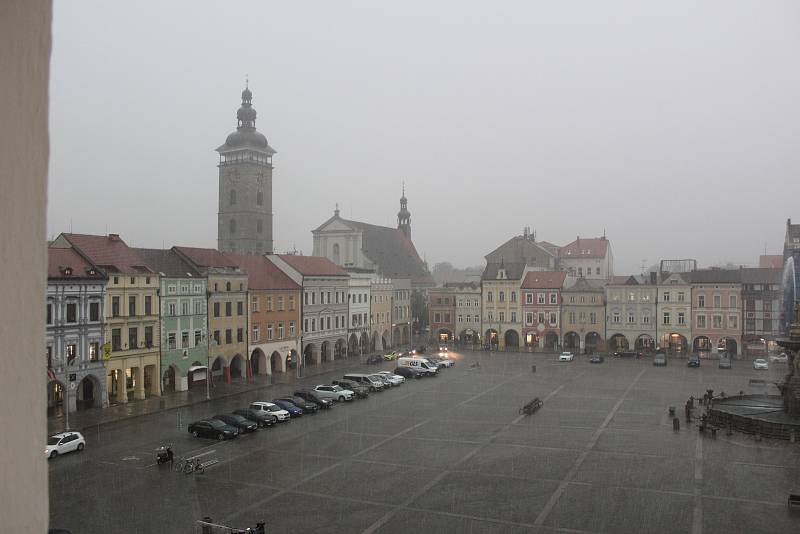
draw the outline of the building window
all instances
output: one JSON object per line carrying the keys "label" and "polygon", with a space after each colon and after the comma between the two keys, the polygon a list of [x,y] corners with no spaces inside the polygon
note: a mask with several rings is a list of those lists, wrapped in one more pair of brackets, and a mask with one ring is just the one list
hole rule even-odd
{"label": "building window", "polygon": [[526,325],[530,326],[533,325],[533,313],[528,312],[526,315]]}
{"label": "building window", "polygon": [[115,296],[113,297],[112,298],[112,317],[119,317],[120,313],[120,297],[116,296]]}
{"label": "building window", "polygon": [[130,277],[130,285],[135,285],[135,277]]}
{"label": "building window", "polygon": [[147,326],[144,328],[145,342],[145,347],[149,348],[153,347],[153,327],[151,326]]}
{"label": "building window", "polygon": [[665,325],[669,325],[670,323],[670,312],[664,312],[663,315],[663,324]]}
{"label": "building window", "polygon": [[187,331],[183,331],[181,335],[181,349],[185,349],[189,348],[189,332]]}
{"label": "building window", "polygon": [[100,320],[100,302],[90,302],[89,307],[89,321],[96,322]]}
{"label": "building window", "polygon": [[290,296],[289,299],[289,310],[292,311],[295,309],[295,301],[294,296]]}
{"label": "building window", "polygon": [[128,346],[131,350],[138,348],[138,328],[134,327],[130,327],[128,331],[129,335],[129,339]]}
{"label": "building window", "polygon": [[545,294],[543,293],[538,293],[537,296],[537,300],[538,304],[545,304]]}
{"label": "building window", "polygon": [[[314,332],[317,330],[316,327],[316,319],[314,318],[312,318],[311,323],[311,331]],[[322,322],[322,319],[321,320]]]}
{"label": "building window", "polygon": [[98,361],[99,357],[99,342],[89,342],[89,361]]}
{"label": "building window", "polygon": [[591,298],[591,303],[596,303],[596,296],[593,295]]}
{"label": "building window", "polygon": [[668,291],[664,291],[663,294],[663,302],[669,302],[670,300],[670,295]]}
{"label": "building window", "polygon": [[278,323],[278,327],[277,332],[278,339],[283,339],[284,337],[284,321],[283,323],[282,321]]}
{"label": "building window", "polygon": [[612,322],[616,324],[616,323],[620,323],[620,314],[618,311],[614,311],[612,315]]}
{"label": "building window", "polygon": [[[517,321],[516,311],[512,311],[511,314],[511,321],[512,323],[516,323]],[[447,316],[449,323],[449,313]]]}
{"label": "building window", "polygon": [[229,233],[234,234],[236,233],[236,223],[235,219],[230,219],[229,224]]}
{"label": "building window", "polygon": [[499,302],[504,302],[505,300],[505,296],[504,291],[500,291],[499,294],[499,299],[498,297]]}
{"label": "building window", "polygon": [[118,276],[114,276],[113,279],[113,283],[116,285],[120,284],[119,283],[119,278]]}
{"label": "building window", "polygon": [[195,330],[194,333],[194,346],[196,347],[201,345],[202,341],[202,334],[200,330]]}
{"label": "building window", "polygon": [[220,332],[219,330],[215,330],[213,333],[213,338],[215,345],[220,345]]}
{"label": "building window", "polygon": [[697,328],[702,329],[706,328],[706,316],[704,315],[697,315],[696,319],[697,321]]}
{"label": "building window", "polygon": [[597,316],[596,312],[591,312],[590,315],[590,323],[592,324],[596,324],[597,322]]}
{"label": "building window", "polygon": [[269,312],[273,311],[272,302],[272,298],[271,296],[267,296],[266,299],[266,310]]}
{"label": "building window", "polygon": [[720,315],[714,315],[713,318],[713,327],[714,329],[718,329],[722,328],[722,316]]}
{"label": "building window", "polygon": [[550,323],[551,326],[557,326],[557,314],[553,312],[552,311],[549,315]]}
{"label": "building window", "polygon": [[244,301],[237,301],[237,315],[241,316],[242,314],[243,316]]}
{"label": "building window", "polygon": [[677,297],[677,301],[680,302],[685,302],[685,296],[684,292],[678,292]]}
{"label": "building window", "polygon": [[[332,329],[331,328],[331,321],[330,317],[327,317],[327,322],[326,320],[327,325],[326,325],[328,330]],[[342,319],[342,325],[344,325],[344,319]]]}
{"label": "building window", "polygon": [[189,315],[189,302],[187,301],[182,301],[181,304],[182,315],[185,316]]}
{"label": "building window", "polygon": [[214,317],[220,317],[220,303],[218,302],[214,302],[213,305],[213,311]]}
{"label": "building window", "polygon": [[575,313],[574,311],[570,311],[568,316],[569,318],[569,323],[571,324],[575,324],[576,318]]}
{"label": "building window", "polygon": [[231,205],[235,205],[237,201],[237,196],[236,191],[235,189],[231,189],[229,193],[229,204]]}
{"label": "building window", "polygon": [[704,308],[705,306],[705,295],[703,294],[699,294],[698,297],[698,308]]}
{"label": "building window", "polygon": [[244,342],[244,329],[242,328],[238,328],[237,331],[237,342],[240,343]]}
{"label": "building window", "polygon": [[202,301],[198,299],[194,301],[194,315],[198,315],[202,314]]}
{"label": "building window", "polygon": [[148,316],[153,314],[152,313],[152,297],[150,296],[145,296],[144,299],[144,315]]}
{"label": "building window", "polygon": [[526,297],[525,295],[526,300],[526,304],[532,304],[533,302],[533,297],[531,293],[526,293]]}
{"label": "building window", "polygon": [[719,295],[714,295],[714,308],[720,308],[721,306],[721,296]]}
{"label": "building window", "polygon": [[263,221],[262,219],[258,219],[257,222],[257,233],[262,233],[263,231]]}
{"label": "building window", "polygon": [[598,266],[596,269],[596,275],[600,275],[600,269]]}
{"label": "building window", "polygon": [[121,328],[113,328],[112,331],[112,351],[121,351]]}
{"label": "building window", "polygon": [[491,291],[487,292],[487,302],[493,302],[493,295]]}
{"label": "building window", "polygon": [[280,311],[284,311],[284,300],[283,296],[279,296],[278,298],[277,296],[277,310]]}
{"label": "building window", "polygon": [[511,293],[511,302],[516,302],[516,293],[517,292],[513,291]]}
{"label": "building window", "polygon": [[174,333],[168,333],[167,346],[168,349],[171,350],[176,349],[176,334]]}
{"label": "building window", "polygon": [[252,326],[252,342],[257,342],[259,341],[259,337],[260,331],[259,333],[260,328],[258,324]]}
{"label": "building window", "polygon": [[259,305],[258,298],[254,296],[253,296],[251,300],[251,311],[254,312],[258,312],[259,310]]}
{"label": "building window", "polygon": [[549,296],[549,303],[552,304],[557,304],[557,294],[555,293],[550,293]]}
{"label": "building window", "polygon": [[49,303],[46,306],[46,324],[49,324],[47,325],[53,324],[53,304]]}
{"label": "building window", "polygon": [[649,325],[650,323],[650,319],[648,314],[644,314],[642,318],[642,323],[645,325]]}
{"label": "building window", "polygon": [[582,277],[583,275],[583,269],[582,267],[578,267],[578,277]]}
{"label": "building window", "polygon": [[229,292],[231,291],[231,282],[226,282],[226,291]]}
{"label": "building window", "polygon": [[503,311],[500,311],[499,314],[499,321],[502,322],[505,320],[505,316]]}
{"label": "building window", "polygon": [[136,316],[136,297],[134,296],[129,296],[129,309],[128,313],[130,317],[132,317]]}
{"label": "building window", "polygon": [[171,302],[167,304],[167,315],[170,316],[175,316],[176,314],[176,306],[174,302]]}
{"label": "building window", "polygon": [[677,319],[677,324],[680,325],[684,325],[686,324],[685,317],[685,313],[683,312],[678,312]]}
{"label": "building window", "polygon": [[736,308],[737,306],[737,296],[735,295],[730,295],[729,299],[730,301],[730,308]]}
{"label": "building window", "polygon": [[263,204],[263,193],[262,191],[258,191],[257,193],[257,197],[256,202],[258,206],[262,206]]}
{"label": "building window", "polygon": [[295,323],[294,321],[290,321],[289,324],[289,336],[292,337],[295,335]]}
{"label": "building window", "polygon": [[628,318],[627,320],[628,324],[635,324],[635,315],[633,312],[629,312],[628,314]]}
{"label": "building window", "polygon": [[225,332],[225,343],[227,344],[231,344],[232,342],[232,329],[226,329]]}
{"label": "building window", "polygon": [[67,363],[70,365],[74,364],[74,362],[77,356],[77,345],[73,344],[67,344],[66,349]]}
{"label": "building window", "polygon": [[77,323],[77,303],[73,302],[68,302],[66,306],[66,323]]}
{"label": "building window", "polygon": [[225,315],[228,317],[232,316],[232,302],[225,302]]}

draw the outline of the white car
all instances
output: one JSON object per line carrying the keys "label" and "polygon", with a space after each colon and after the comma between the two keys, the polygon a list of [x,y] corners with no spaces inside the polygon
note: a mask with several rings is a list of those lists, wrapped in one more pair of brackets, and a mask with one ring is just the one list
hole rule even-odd
{"label": "white car", "polygon": [[565,351],[566,352],[562,352],[559,356],[559,361],[573,361],[574,357],[573,353]]}
{"label": "white car", "polygon": [[313,390],[316,394],[322,398],[341,402],[348,401],[352,401],[355,397],[354,392],[337,385],[317,385]]}
{"label": "white car", "polygon": [[784,363],[788,363],[788,357],[786,353],[783,353],[779,354],[770,354],[769,357],[769,362]]}
{"label": "white car", "polygon": [[54,458],[61,454],[74,451],[82,451],[85,447],[85,440],[81,433],[77,432],[64,432],[49,437],[45,450],[46,458]]}
{"label": "white car", "polygon": [[405,382],[405,377],[392,373],[389,371],[381,371],[376,374],[384,376],[395,386],[399,385]]}
{"label": "white car", "polygon": [[754,369],[759,370],[768,370],[768,364],[766,360],[762,359],[758,359],[754,360],[753,365]]}
{"label": "white car", "polygon": [[271,402],[261,401],[250,403],[249,409],[258,412],[263,412],[275,416],[279,422],[290,421],[290,412]]}

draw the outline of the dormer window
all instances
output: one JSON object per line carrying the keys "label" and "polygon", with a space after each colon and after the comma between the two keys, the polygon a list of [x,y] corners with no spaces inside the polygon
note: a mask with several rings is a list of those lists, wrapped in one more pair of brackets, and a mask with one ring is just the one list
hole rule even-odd
{"label": "dormer window", "polygon": [[67,266],[66,267],[62,267],[61,270],[62,275],[67,276],[71,276],[72,274],[72,268]]}

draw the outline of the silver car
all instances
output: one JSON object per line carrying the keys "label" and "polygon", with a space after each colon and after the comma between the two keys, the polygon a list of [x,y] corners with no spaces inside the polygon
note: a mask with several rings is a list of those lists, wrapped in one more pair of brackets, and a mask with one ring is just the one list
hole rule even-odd
{"label": "silver car", "polygon": [[312,390],[321,398],[342,402],[347,401],[352,401],[355,397],[354,392],[337,385],[318,385]]}
{"label": "silver car", "polygon": [[396,386],[404,383],[405,379],[404,377],[393,373],[389,371],[380,371],[378,374],[386,378],[392,385]]}

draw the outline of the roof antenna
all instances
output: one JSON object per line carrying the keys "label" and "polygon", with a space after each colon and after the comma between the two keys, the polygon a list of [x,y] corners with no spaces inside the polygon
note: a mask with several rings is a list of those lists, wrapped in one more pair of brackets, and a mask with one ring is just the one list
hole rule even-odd
{"label": "roof antenna", "polygon": [[249,76],[250,75],[246,74],[246,89],[249,89]]}

